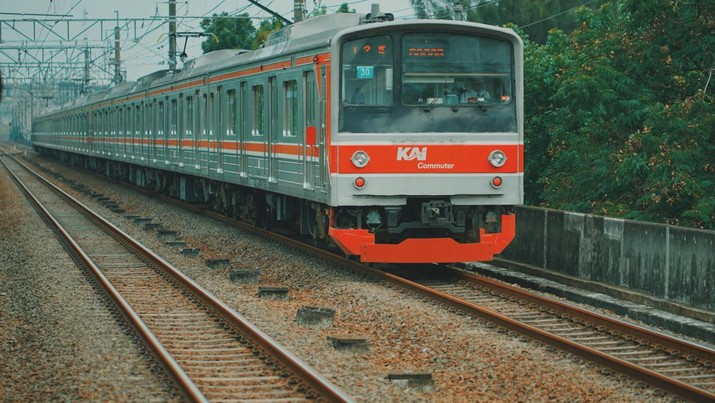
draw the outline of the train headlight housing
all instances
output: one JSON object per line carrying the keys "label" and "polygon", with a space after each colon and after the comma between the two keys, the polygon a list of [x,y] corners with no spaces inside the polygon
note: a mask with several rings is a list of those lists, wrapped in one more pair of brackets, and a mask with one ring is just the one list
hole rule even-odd
{"label": "train headlight housing", "polygon": [[351,158],[352,163],[358,168],[362,168],[366,166],[369,162],[370,159],[368,155],[365,151],[359,150],[355,152],[354,152]]}
{"label": "train headlight housing", "polygon": [[506,155],[500,150],[495,150],[490,153],[488,159],[490,163],[490,164],[497,168],[503,166],[505,163],[507,159]]}

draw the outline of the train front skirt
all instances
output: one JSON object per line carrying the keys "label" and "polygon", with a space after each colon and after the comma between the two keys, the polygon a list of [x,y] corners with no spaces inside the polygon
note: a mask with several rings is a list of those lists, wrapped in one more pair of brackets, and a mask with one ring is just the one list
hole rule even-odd
{"label": "train front skirt", "polygon": [[480,229],[480,242],[472,243],[460,243],[450,238],[410,238],[396,244],[379,244],[375,242],[375,236],[366,229],[345,229],[329,228],[329,235],[345,254],[358,256],[361,262],[398,263],[443,263],[485,261],[493,260],[493,256],[502,252],[515,236],[515,214],[505,214],[501,216],[502,230],[498,233],[487,233],[484,229]]}

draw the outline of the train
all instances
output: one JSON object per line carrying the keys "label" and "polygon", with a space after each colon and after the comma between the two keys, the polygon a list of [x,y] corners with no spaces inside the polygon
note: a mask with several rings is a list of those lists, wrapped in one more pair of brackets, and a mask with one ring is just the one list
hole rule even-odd
{"label": "train", "polygon": [[342,13],[320,16],[289,25],[271,34],[263,46],[256,50],[226,49],[208,53],[185,63],[180,70],[163,70],[79,98],[33,119],[31,143],[37,152],[193,203],[204,203],[222,213],[261,227],[290,229],[317,243],[328,243],[355,259],[371,263],[435,263],[487,261],[503,251],[515,236],[515,205],[523,203],[524,142],[523,133],[523,42],[513,30],[471,22],[444,20],[397,20],[374,5],[369,14]]}

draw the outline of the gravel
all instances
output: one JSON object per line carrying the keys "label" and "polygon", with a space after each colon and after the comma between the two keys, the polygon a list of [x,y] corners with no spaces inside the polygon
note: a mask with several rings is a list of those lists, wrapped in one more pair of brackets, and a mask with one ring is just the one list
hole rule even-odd
{"label": "gravel", "polygon": [[0,169],[0,309],[0,401],[74,401],[78,400],[121,401],[176,400],[176,395],[172,385],[153,366],[153,359],[146,354],[120,316],[110,308],[108,301],[88,280],[68,255],[50,230],[20,194],[4,168]]}
{"label": "gravel", "polygon": [[[511,336],[482,321],[452,312],[445,307],[337,267],[328,262],[271,242],[236,228],[208,219],[115,185],[109,185],[86,173],[74,172],[54,163],[42,163],[112,198],[129,214],[148,216],[168,229],[176,230],[189,247],[201,247],[201,257],[184,257],[157,239],[155,231],[144,230],[121,215],[112,213],[85,196],[78,195],[87,204],[106,215],[120,227],[158,253],[262,329],[359,401],[618,401],[670,401],[673,396],[663,396],[651,388],[616,375],[603,375],[600,368],[518,336]],[[336,310],[333,326],[328,328],[312,328],[295,324],[296,311],[303,306],[328,307]],[[253,284],[236,283],[229,280],[230,269],[208,269],[203,262],[208,258],[229,258],[234,269],[260,269],[260,282]],[[422,372],[432,373],[434,390],[426,392],[418,388],[406,389],[385,379],[389,373]],[[370,353],[352,353],[335,350],[326,338],[331,335],[367,336],[370,346]],[[277,300],[258,298],[258,286],[289,286],[289,300]],[[4,259],[0,264],[4,274],[6,265]]]}

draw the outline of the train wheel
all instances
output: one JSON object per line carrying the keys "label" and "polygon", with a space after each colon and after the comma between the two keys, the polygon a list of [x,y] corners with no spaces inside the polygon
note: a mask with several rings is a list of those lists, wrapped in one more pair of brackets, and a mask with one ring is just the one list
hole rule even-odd
{"label": "train wheel", "polygon": [[264,212],[263,215],[260,220],[261,222],[261,227],[266,230],[272,230],[274,222],[273,221],[274,214],[273,209],[269,206],[265,206]]}

